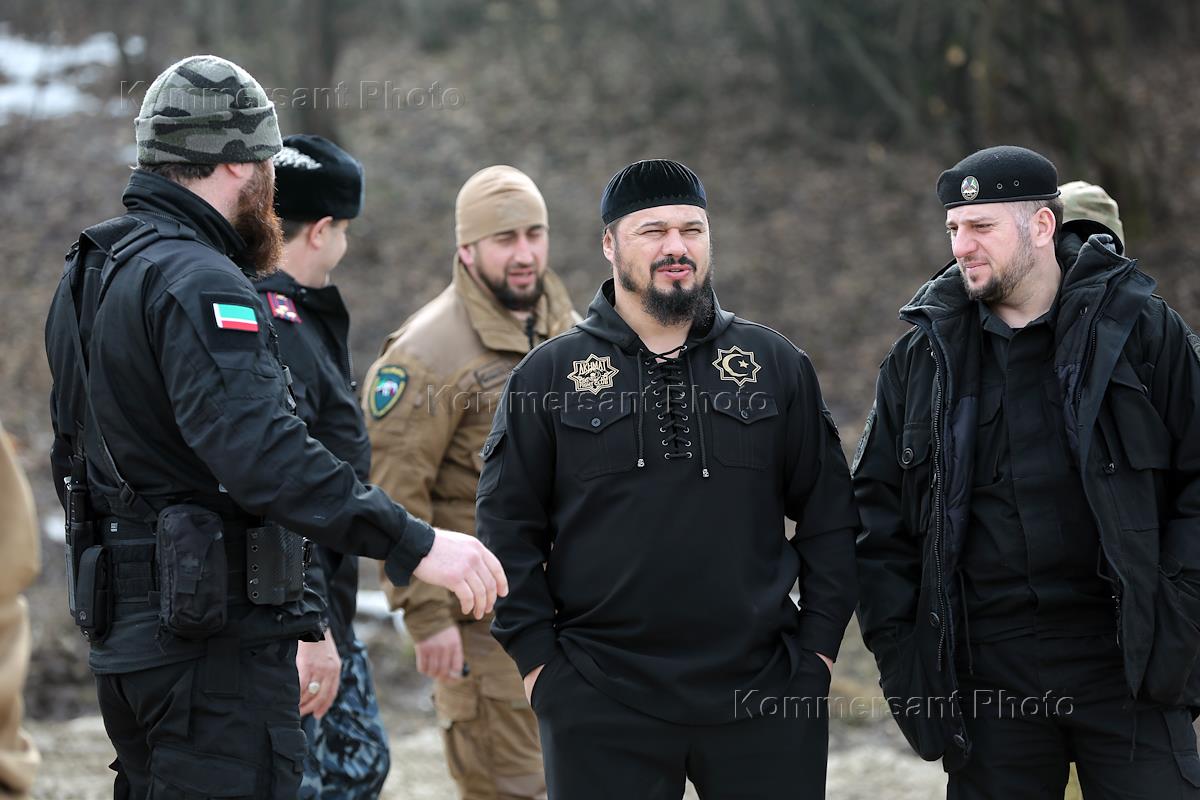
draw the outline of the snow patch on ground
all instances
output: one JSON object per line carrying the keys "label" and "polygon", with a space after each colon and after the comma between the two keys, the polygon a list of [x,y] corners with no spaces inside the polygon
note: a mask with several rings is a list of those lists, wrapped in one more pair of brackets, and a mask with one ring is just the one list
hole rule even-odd
{"label": "snow patch on ground", "polygon": [[[119,60],[120,52],[116,36],[111,33],[97,33],[77,44],[69,45],[53,41],[35,42],[13,34],[8,24],[0,21],[0,124],[22,117],[39,118],[59,117],[83,112],[94,113],[109,108],[98,98],[81,89],[81,85],[96,81]],[[138,37],[133,37],[126,46],[126,52],[135,56],[144,50],[145,42]]]}

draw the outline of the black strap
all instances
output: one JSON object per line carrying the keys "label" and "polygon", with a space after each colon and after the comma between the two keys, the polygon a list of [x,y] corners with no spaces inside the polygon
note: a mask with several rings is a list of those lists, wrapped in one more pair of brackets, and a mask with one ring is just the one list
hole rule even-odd
{"label": "black strap", "polygon": [[75,299],[75,291],[81,280],[80,272],[88,253],[84,248],[84,239],[91,241],[96,248],[107,253],[101,276],[101,284],[96,302],[97,308],[108,285],[120,266],[147,246],[162,238],[194,238],[194,234],[176,223],[175,229],[160,231],[159,224],[128,215],[103,222],[86,230],[81,235],[74,276],[66,293],[70,308],[67,323],[75,352],[77,368],[83,383],[86,420],[82,424],[76,423],[79,431],[75,454],[81,459],[85,457],[84,439],[86,426],[89,422],[98,436],[103,457],[110,474],[118,482],[120,502],[138,518],[149,522],[157,518],[157,511],[138,495],[119,470],[105,439],[91,401],[89,373],[79,323],[80,316]]}

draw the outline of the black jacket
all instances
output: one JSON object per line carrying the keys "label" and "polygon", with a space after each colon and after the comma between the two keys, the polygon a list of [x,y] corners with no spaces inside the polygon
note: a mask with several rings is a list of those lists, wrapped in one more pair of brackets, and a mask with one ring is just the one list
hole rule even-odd
{"label": "black jacket", "polygon": [[[254,284],[269,315],[274,318],[281,360],[290,369],[298,416],[307,425],[309,434],[338,458],[352,465],[360,482],[367,482],[370,468],[370,444],[358,400],[348,344],[350,318],[336,285],[314,288],[301,286],[288,273],[280,271]],[[322,545],[315,548],[313,568],[308,572],[314,588],[326,600],[330,632],[344,657],[356,638],[352,624],[355,613],[358,582],[358,559]]]}
{"label": "black jacket", "polygon": [[[585,321],[532,351],[512,372],[482,454],[485,461],[478,487],[477,534],[501,559],[509,579],[510,595],[497,602],[493,632],[524,674],[562,652],[595,687],[626,704],[671,721],[702,724],[731,721],[735,691],[753,689],[777,696],[813,650],[835,657],[855,599],[853,537],[857,525],[845,459],[809,358],[780,334],[716,308],[712,324],[693,329],[681,358],[669,364],[657,362],[612,306],[612,281],[597,294]],[[799,577],[802,611],[788,596]],[[785,537],[784,517],[797,521],[795,538]]]}
{"label": "black jacket", "polygon": [[[78,302],[95,414],[117,465],[137,493],[154,508],[188,501],[226,512],[271,519],[322,544],[385,560],[394,579],[402,584],[432,546],[433,530],[389,500],[383,491],[361,484],[352,468],[308,436],[304,424],[290,412],[284,371],[272,349],[275,332],[249,280],[236,263],[244,246],[228,221],[199,197],[178,184],[140,170],[132,175],[123,199],[129,213],[185,229],[189,238],[169,238],[152,243],[117,270],[98,308],[95,282],[88,276]],[[51,461],[56,487],[69,472],[84,396],[68,324],[70,283],[64,275],[50,307],[45,341],[53,379],[51,414],[55,435]],[[110,638],[93,650],[93,667],[110,671],[126,671],[193,657],[204,643],[156,639],[156,625],[150,610],[116,622]],[[129,515],[107,470],[93,425],[86,432],[89,489],[96,514]],[[269,607],[255,605],[244,619],[232,619],[230,633],[247,630],[246,636],[295,636],[294,626]],[[215,304],[253,309],[255,331],[218,326]]]}
{"label": "black jacket", "polygon": [[[1129,695],[1168,704],[1200,704],[1200,683],[1193,672],[1200,648],[1200,338],[1153,292],[1155,283],[1100,235],[1083,242],[1068,227],[1058,254],[1064,269],[1055,333],[1055,364],[1068,440],[1096,526],[1112,587]],[[921,289],[900,316],[915,327],[899,340],[881,366],[875,402],[854,461],[854,485],[864,527],[857,546],[862,594],[858,613],[864,640],[875,655],[894,716],[914,749],[927,760],[943,757],[947,770],[963,765],[971,749],[956,702],[955,625],[961,608],[956,577],[968,520],[977,414],[980,327],[953,263]]]}

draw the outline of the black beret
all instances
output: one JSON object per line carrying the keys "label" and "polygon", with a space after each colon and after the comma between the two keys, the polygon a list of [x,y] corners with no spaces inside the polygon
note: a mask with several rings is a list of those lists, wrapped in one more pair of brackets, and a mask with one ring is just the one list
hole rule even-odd
{"label": "black beret", "polygon": [[1011,146],[996,146],[979,151],[965,158],[952,168],[942,173],[937,182],[937,195],[946,209],[962,205],[1051,199],[1059,195],[1057,172],[1053,163],[1043,156],[1026,148]]}
{"label": "black beret", "polygon": [[706,194],[702,183],[696,174],[686,166],[678,162],[665,159],[654,159],[635,162],[625,167],[614,175],[607,184],[601,199],[601,214],[605,225],[628,214],[648,208],[667,205],[691,205],[706,209]]}
{"label": "black beret", "polygon": [[276,174],[275,210],[282,219],[298,221],[314,221],[328,216],[337,219],[350,219],[358,216],[363,205],[364,181],[362,165],[348,153],[329,140],[316,135],[294,135],[283,138],[283,149],[273,157]]}

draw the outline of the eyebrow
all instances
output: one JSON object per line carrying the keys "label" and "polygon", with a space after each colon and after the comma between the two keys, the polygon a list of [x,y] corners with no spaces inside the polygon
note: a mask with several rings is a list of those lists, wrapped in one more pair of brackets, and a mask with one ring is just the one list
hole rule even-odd
{"label": "eyebrow", "polygon": [[[662,220],[649,220],[637,226],[636,230],[641,230],[650,227],[674,227],[666,221]],[[699,219],[695,219],[679,224],[679,227],[703,227],[705,224],[703,220]]]}
{"label": "eyebrow", "polygon": [[982,216],[964,217],[957,221],[946,221],[946,227],[948,228],[965,224],[971,224],[992,223],[997,222],[999,218],[994,216],[980,215]]}
{"label": "eyebrow", "polygon": [[516,235],[522,231],[526,231],[530,232],[537,231],[543,231],[547,229],[546,225],[537,224],[529,226],[527,228],[517,228],[500,231],[491,236],[496,237],[511,236]]}

